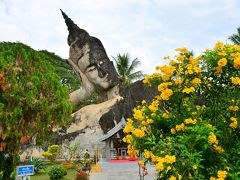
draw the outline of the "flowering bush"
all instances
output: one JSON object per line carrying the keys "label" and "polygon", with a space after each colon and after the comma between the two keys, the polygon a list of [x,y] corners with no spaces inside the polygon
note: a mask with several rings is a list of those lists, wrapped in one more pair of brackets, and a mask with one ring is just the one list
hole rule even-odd
{"label": "flowering bush", "polygon": [[144,155],[144,161],[150,161],[156,165],[156,169],[159,178],[176,179],[226,179],[224,178],[237,179],[240,175],[239,170],[240,164],[239,117],[240,95],[240,46],[235,46],[218,42],[212,50],[207,50],[200,56],[195,58],[186,48],[177,48],[178,54],[174,60],[171,60],[169,64],[161,67],[156,67],[157,72],[146,77],[143,82],[148,85],[157,84],[159,93],[149,105],[144,100],[141,106],[134,108],[133,118],[129,118],[124,131],[126,135],[123,140],[128,143],[128,153],[134,152]]}

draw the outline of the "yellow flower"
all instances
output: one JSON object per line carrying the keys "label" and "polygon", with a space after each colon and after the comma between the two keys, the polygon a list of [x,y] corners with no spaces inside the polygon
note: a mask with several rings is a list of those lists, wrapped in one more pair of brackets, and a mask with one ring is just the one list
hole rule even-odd
{"label": "yellow flower", "polygon": [[144,158],[147,159],[151,157],[152,155],[152,153],[150,151],[146,150],[144,150]]}
{"label": "yellow flower", "polygon": [[223,58],[218,61],[218,66],[222,67],[225,66],[226,66],[227,62],[226,58]]}
{"label": "yellow flower", "polygon": [[160,66],[156,66],[155,68],[157,71],[160,70]]}
{"label": "yellow flower", "polygon": [[165,82],[158,85],[158,91],[161,91],[159,92],[163,91],[168,88],[169,85],[173,85],[172,84],[171,82]]}
{"label": "yellow flower", "polygon": [[188,70],[191,70],[193,66],[192,64],[187,64],[186,67]]}
{"label": "yellow flower", "polygon": [[178,179],[181,180],[182,179],[182,175],[178,174]]}
{"label": "yellow flower", "polygon": [[144,164],[143,161],[139,160],[138,163],[139,166],[142,166]]}
{"label": "yellow flower", "polygon": [[180,130],[184,131],[185,129],[185,124],[183,123],[179,124],[181,125],[176,125],[176,131],[182,131]]}
{"label": "yellow flower", "polygon": [[158,171],[161,170],[159,171],[163,170],[164,166],[163,167],[163,163],[159,162],[156,164],[156,170]]}
{"label": "yellow flower", "polygon": [[209,145],[210,143],[211,145],[214,144],[218,144],[218,141],[215,134],[212,132],[210,132],[210,134],[208,138]]}
{"label": "yellow flower", "polygon": [[147,122],[145,121],[141,121],[141,124],[144,126],[148,125],[147,124]]}
{"label": "yellow flower", "polygon": [[193,86],[196,86],[200,84],[201,82],[202,81],[198,78],[194,78],[192,81]]}
{"label": "yellow flower", "polygon": [[170,75],[163,75],[162,78],[163,81],[168,81],[170,79]]}
{"label": "yellow flower", "polygon": [[189,52],[187,48],[183,47],[184,48],[177,48],[174,50],[182,52],[183,53],[188,53]]}
{"label": "yellow flower", "polygon": [[234,68],[239,69],[240,69],[240,57],[239,57],[235,59],[234,62]]}
{"label": "yellow flower", "polygon": [[235,121],[231,123],[230,122],[229,127],[236,129],[238,127],[237,122],[238,121]]}
{"label": "yellow flower", "polygon": [[176,162],[176,157],[174,156],[166,155],[165,158],[165,162],[171,164],[175,162]]}
{"label": "yellow flower", "polygon": [[191,94],[190,93],[195,91],[195,88],[193,87],[189,87],[191,88],[184,88],[182,92],[187,94]]}
{"label": "yellow flower", "polygon": [[202,71],[200,67],[195,67],[193,68],[196,73],[200,73]]}
{"label": "yellow flower", "polygon": [[152,124],[154,121],[151,119],[147,119],[147,124]]}
{"label": "yellow flower", "polygon": [[147,129],[146,126],[142,126],[144,127],[141,127],[141,129],[144,133]]}
{"label": "yellow flower", "polygon": [[232,122],[231,122],[229,126],[232,128],[237,128],[238,127],[238,123],[237,118],[233,117],[230,118]]}
{"label": "yellow flower", "polygon": [[147,107],[154,113],[158,110],[158,101],[154,101]]}
{"label": "yellow flower", "polygon": [[184,60],[184,56],[183,55],[179,55],[177,58],[178,61],[183,61]]}
{"label": "yellow flower", "polygon": [[127,123],[128,125],[132,125],[133,121],[131,118],[127,118]]}
{"label": "yellow flower", "polygon": [[148,80],[150,80],[149,76],[146,76],[143,81],[144,84],[148,84],[150,81]]}
{"label": "yellow flower", "polygon": [[237,118],[233,117],[229,118],[232,120],[230,121],[237,121]]}
{"label": "yellow flower", "polygon": [[174,176],[172,176],[168,179],[171,180],[176,180],[176,177]]}
{"label": "yellow flower", "polygon": [[169,165],[166,169],[166,174],[170,169],[171,171],[171,167]]}
{"label": "yellow flower", "polygon": [[188,118],[187,120],[186,118],[184,122],[187,124],[196,124],[197,120],[196,119]]}
{"label": "yellow flower", "polygon": [[218,66],[217,68],[216,66],[216,74],[219,75],[222,73],[222,66]]}
{"label": "yellow flower", "polygon": [[195,169],[197,169],[197,165],[193,165],[193,167],[192,165],[193,169],[197,170]]}
{"label": "yellow flower", "polygon": [[210,124],[208,124],[206,125],[210,128],[214,127]]}
{"label": "yellow flower", "polygon": [[186,74],[193,74],[194,73],[193,70],[188,70],[187,69]]}
{"label": "yellow flower", "polygon": [[224,180],[227,176],[227,171],[225,171],[219,170],[218,173],[218,178],[223,178]]}
{"label": "yellow flower", "polygon": [[133,134],[137,137],[142,138],[145,134],[143,130],[139,129],[135,129],[134,131],[133,129]]}
{"label": "yellow flower", "polygon": [[134,109],[133,112],[134,110],[134,114],[133,115],[135,119],[139,120],[143,120],[144,119],[143,114],[144,113],[140,110]]}
{"label": "yellow flower", "polygon": [[218,52],[218,55],[221,56],[226,56],[227,52],[226,54],[226,51],[225,51]]}
{"label": "yellow flower", "polygon": [[217,50],[223,47],[224,45],[225,44],[221,42],[217,42],[214,47],[214,50]]}
{"label": "yellow flower", "polygon": [[232,77],[231,80],[232,83],[236,85],[240,84],[240,78],[238,77]]}
{"label": "yellow flower", "polygon": [[211,176],[210,179],[211,180],[217,180],[217,178]]}
{"label": "yellow flower", "polygon": [[167,118],[166,119],[171,117],[171,115],[167,113],[163,113],[163,118]]}
{"label": "yellow flower", "polygon": [[128,125],[128,123],[124,128],[124,130],[123,128],[124,133],[128,133],[132,131],[133,130],[133,126],[132,125]]}
{"label": "yellow flower", "polygon": [[169,98],[173,93],[174,92],[170,89],[166,89],[161,93],[160,98],[161,96],[162,100],[167,100],[165,101],[169,100]]}
{"label": "yellow flower", "polygon": [[229,105],[228,110],[233,111],[238,111],[239,109],[239,107],[237,106],[230,106]]}
{"label": "yellow flower", "polygon": [[176,134],[176,130],[173,128],[171,128],[171,134]]}
{"label": "yellow flower", "polygon": [[182,84],[184,79],[176,79],[175,82],[176,85],[181,85]]}
{"label": "yellow flower", "polygon": [[215,150],[219,153],[220,153],[220,154],[224,152],[224,149],[220,146],[215,146]]}
{"label": "yellow flower", "polygon": [[161,66],[160,69],[162,73],[167,75],[170,76],[172,75],[175,69],[175,67],[173,66],[163,65],[165,66]]}

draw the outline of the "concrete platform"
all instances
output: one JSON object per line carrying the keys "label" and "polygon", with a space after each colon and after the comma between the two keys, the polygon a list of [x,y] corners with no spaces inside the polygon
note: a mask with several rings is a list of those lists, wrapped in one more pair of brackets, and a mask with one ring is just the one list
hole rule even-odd
{"label": "concrete platform", "polygon": [[[138,172],[138,166],[137,162],[119,163],[100,162],[99,164],[101,164],[103,171],[102,173],[91,173],[90,176],[90,180],[139,180],[140,178]],[[148,172],[149,174],[144,177],[144,180],[154,180],[155,174],[155,166],[148,164],[150,165],[147,165]]]}

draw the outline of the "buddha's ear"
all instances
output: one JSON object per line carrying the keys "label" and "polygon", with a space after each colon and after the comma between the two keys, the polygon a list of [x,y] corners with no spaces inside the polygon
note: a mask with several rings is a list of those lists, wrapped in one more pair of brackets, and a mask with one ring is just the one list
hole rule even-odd
{"label": "buddha's ear", "polygon": [[79,41],[84,41],[88,36],[89,38],[89,34],[84,30],[78,27],[64,12],[60,9],[65,20],[65,22],[68,28],[69,33],[68,38],[68,45],[70,46],[71,43],[77,39],[81,40]]}

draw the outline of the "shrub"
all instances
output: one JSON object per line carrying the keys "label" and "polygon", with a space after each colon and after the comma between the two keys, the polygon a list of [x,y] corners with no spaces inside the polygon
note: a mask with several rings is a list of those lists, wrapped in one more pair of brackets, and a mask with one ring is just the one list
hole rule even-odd
{"label": "shrub", "polygon": [[52,145],[48,147],[48,151],[42,153],[42,157],[43,156],[49,159],[51,163],[55,163],[57,157],[60,153],[60,149],[59,145]]}
{"label": "shrub", "polygon": [[46,164],[41,160],[37,158],[33,158],[32,161],[28,161],[29,166],[30,165],[34,165],[34,172],[35,174],[39,173],[40,170],[46,169]]}
{"label": "shrub", "polygon": [[240,95],[240,46],[226,45],[218,42],[212,50],[207,50],[200,56],[196,58],[185,48],[177,48],[179,53],[175,60],[171,60],[169,64],[161,67],[156,67],[157,72],[146,77],[143,82],[148,85],[157,84],[159,93],[152,102],[148,104],[143,101],[141,106],[134,108],[133,118],[129,119],[124,130],[126,134],[123,140],[128,143],[128,153],[135,152],[139,154],[144,154],[144,161],[152,161],[156,166],[156,170],[158,173],[158,178],[171,179],[238,179],[240,175],[239,173],[240,159],[239,153],[240,143],[239,139]]}
{"label": "shrub", "polygon": [[48,173],[49,177],[50,175],[50,180],[57,180],[62,179],[66,174],[67,176],[67,172],[63,167],[59,166],[58,166],[51,168],[49,172]]}

